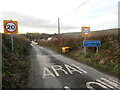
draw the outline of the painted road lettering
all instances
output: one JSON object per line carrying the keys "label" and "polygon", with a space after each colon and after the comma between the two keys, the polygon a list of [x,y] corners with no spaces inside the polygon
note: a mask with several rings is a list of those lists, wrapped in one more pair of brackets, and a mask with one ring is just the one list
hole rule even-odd
{"label": "painted road lettering", "polygon": [[63,69],[62,66],[58,65],[53,65],[55,66],[51,66],[51,67],[56,75],[56,76],[60,76],[58,72],[56,71],[62,71],[66,74],[68,74],[68,72]]}
{"label": "painted road lettering", "polygon": [[65,86],[64,89],[67,90],[72,90],[67,86]]}
{"label": "painted road lettering", "polygon": [[[91,86],[92,85],[97,85],[101,87],[102,88],[103,88],[107,90],[112,90],[110,89],[115,90],[116,90],[120,89],[120,86],[119,88],[118,84],[114,83],[117,81],[110,79],[101,78],[100,80],[98,79],[97,78],[95,82],[88,82],[86,83],[86,87],[91,90],[96,90],[95,87]],[[112,80],[112,81],[111,82],[111,80]],[[113,81],[114,81],[114,82],[113,83]]]}
{"label": "painted road lettering", "polygon": [[109,79],[109,80],[117,84],[118,85],[120,85],[120,84],[119,80],[116,81],[110,78]]}
{"label": "painted road lettering", "polygon": [[55,77],[55,76],[48,68],[44,67],[43,74],[43,78],[47,77],[45,76],[50,76]]}
{"label": "painted road lettering", "polygon": [[88,89],[93,90],[97,90],[95,88],[90,85],[93,84],[94,84],[99,86],[105,89],[109,90],[111,89],[109,89],[105,86],[100,83],[96,82],[87,82],[86,85]]}
{"label": "painted road lettering", "polygon": [[[73,64],[72,65],[72,66],[66,64],[65,64],[63,69],[63,67],[59,65],[55,65],[51,66],[52,71],[46,67],[44,67],[43,72],[43,78],[46,78],[48,76],[55,77],[56,76],[60,76],[59,72],[57,71],[61,71],[65,74],[74,74],[72,73],[77,72],[81,74],[82,73],[88,73],[86,71],[77,66]],[[66,69],[67,70],[64,69],[65,67]],[[54,72],[54,73],[53,74],[53,72]]]}
{"label": "painted road lettering", "polygon": [[120,87],[118,86],[119,85],[107,79],[103,78],[100,79],[104,81],[107,83],[114,86],[119,89],[120,89]]}
{"label": "painted road lettering", "polygon": [[88,73],[87,72],[74,64],[72,64],[72,65],[84,73]]}
{"label": "painted road lettering", "polygon": [[[60,76],[60,73],[57,71],[62,71],[65,75],[70,74],[74,74],[74,72],[76,72],[80,74],[83,73],[88,73],[86,71],[75,65],[74,64],[70,65],[65,64],[64,67],[64,68],[60,65],[54,65],[50,67],[50,69],[46,67],[44,67],[43,72],[43,78],[45,78],[49,76],[52,77]],[[107,78],[99,78],[101,79],[97,79],[94,81],[86,82],[86,87],[91,90],[97,90],[94,85],[96,85],[107,90],[119,90],[120,89],[119,85],[120,83],[119,82],[114,80],[110,78],[106,79]],[[67,90],[71,90],[69,87],[65,86],[64,89]]]}
{"label": "painted road lettering", "polygon": [[111,86],[112,85],[107,84],[104,82],[98,79],[96,79],[96,81],[104,85],[105,85],[110,88],[115,88]]}
{"label": "painted road lettering", "polygon": [[[119,82],[118,84],[118,81],[116,81],[110,78],[107,79],[103,78],[99,78],[101,79],[96,79],[96,81],[87,82],[86,85],[86,87],[90,90],[98,90],[100,89],[95,88],[94,84],[95,85],[102,87],[101,88],[100,90],[102,89],[102,88],[106,90],[120,90],[120,88],[118,86]],[[66,90],[71,90],[70,87],[66,86],[63,88]],[[111,83],[106,83],[106,82],[110,82]],[[116,83],[117,83],[117,84],[116,85]],[[92,85],[93,85],[93,86],[92,87]]]}
{"label": "painted road lettering", "polygon": [[74,72],[82,73],[82,72],[71,66],[65,64],[65,66],[71,75],[72,73],[73,75],[73,71]]}

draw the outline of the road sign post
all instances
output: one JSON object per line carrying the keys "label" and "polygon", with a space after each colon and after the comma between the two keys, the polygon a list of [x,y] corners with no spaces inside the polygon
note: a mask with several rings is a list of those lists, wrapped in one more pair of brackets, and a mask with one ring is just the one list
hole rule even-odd
{"label": "road sign post", "polygon": [[96,51],[96,55],[97,53],[98,55],[99,47],[97,47]]}
{"label": "road sign post", "polygon": [[86,47],[97,47],[96,52],[96,54],[98,54],[99,48],[101,45],[101,41],[97,40],[92,40],[88,41],[83,41],[83,46]]}
{"label": "road sign post", "polygon": [[11,39],[12,51],[13,53],[13,34],[11,34]]}
{"label": "road sign post", "polygon": [[[82,30],[82,36],[84,36],[84,41],[86,41],[86,36],[90,36],[90,27],[83,27],[81,28]],[[86,49],[88,48],[84,47],[84,53],[85,57],[87,53]]]}
{"label": "road sign post", "polygon": [[[86,47],[84,47],[84,54],[86,57],[87,52],[86,54]],[[86,37],[84,37],[84,42],[86,39]]]}
{"label": "road sign post", "polygon": [[13,51],[13,34],[17,34],[18,32],[18,22],[16,21],[9,20],[5,20],[3,21],[4,25],[4,33],[7,34],[11,34],[11,43],[12,53]]}

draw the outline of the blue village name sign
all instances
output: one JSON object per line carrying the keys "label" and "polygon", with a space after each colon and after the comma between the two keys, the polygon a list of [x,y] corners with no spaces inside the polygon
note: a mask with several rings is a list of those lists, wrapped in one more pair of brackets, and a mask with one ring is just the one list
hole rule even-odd
{"label": "blue village name sign", "polygon": [[100,47],[101,45],[101,41],[97,40],[92,40],[88,41],[83,41],[83,46],[86,47]]}

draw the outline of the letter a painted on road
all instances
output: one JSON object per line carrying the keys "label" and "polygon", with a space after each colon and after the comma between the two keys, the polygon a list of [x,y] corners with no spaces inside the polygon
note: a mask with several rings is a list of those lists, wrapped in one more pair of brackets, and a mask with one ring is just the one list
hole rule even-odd
{"label": "letter a painted on road", "polygon": [[55,76],[48,68],[44,67],[43,76],[43,78],[46,78],[46,76],[50,76],[55,77]]}

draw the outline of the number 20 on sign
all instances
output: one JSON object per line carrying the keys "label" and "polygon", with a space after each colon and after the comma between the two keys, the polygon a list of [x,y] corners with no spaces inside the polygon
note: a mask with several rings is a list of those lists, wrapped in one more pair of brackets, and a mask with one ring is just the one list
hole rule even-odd
{"label": "number 20 on sign", "polygon": [[17,34],[18,32],[18,22],[17,21],[5,20],[4,21],[4,33],[7,34]]}

